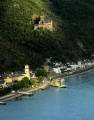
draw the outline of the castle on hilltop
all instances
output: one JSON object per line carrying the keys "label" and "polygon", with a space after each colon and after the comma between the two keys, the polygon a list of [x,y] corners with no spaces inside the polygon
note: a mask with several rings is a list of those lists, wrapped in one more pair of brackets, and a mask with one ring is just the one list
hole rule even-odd
{"label": "castle on hilltop", "polygon": [[40,16],[40,19],[39,19],[37,24],[34,25],[34,30],[36,30],[40,28],[45,29],[49,29],[47,30],[53,31],[53,21],[51,20],[46,20],[45,21],[44,16]]}

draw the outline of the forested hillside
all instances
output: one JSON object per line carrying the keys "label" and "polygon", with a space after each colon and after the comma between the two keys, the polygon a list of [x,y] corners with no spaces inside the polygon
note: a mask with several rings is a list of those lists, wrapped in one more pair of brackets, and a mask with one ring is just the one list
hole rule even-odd
{"label": "forested hillside", "polygon": [[[79,59],[90,57],[94,50],[94,41],[93,43],[94,35],[94,1],[92,0],[0,0],[0,71],[18,70],[22,69],[25,64],[29,64],[32,68],[34,68],[42,64],[45,60],[45,58],[53,57],[54,60],[66,62],[67,61],[76,61]],[[48,30],[44,30],[40,29],[34,31],[34,23],[35,21],[33,19],[34,15],[43,16],[45,16],[46,19],[53,20],[54,24],[54,31],[52,32]]]}

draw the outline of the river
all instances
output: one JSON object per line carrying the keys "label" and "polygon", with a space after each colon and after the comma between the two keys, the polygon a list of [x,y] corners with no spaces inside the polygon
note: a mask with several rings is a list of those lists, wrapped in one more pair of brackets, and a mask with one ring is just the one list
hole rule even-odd
{"label": "river", "polygon": [[45,90],[41,90],[37,92],[36,93],[35,95],[30,97],[28,96],[24,96],[18,99],[12,100],[7,102],[7,105],[3,106],[0,106],[0,120],[94,120],[94,71],[90,72],[88,72],[81,75],[78,75],[71,77],[65,79],[66,83],[69,86],[66,88],[51,88],[53,87],[48,88]]}

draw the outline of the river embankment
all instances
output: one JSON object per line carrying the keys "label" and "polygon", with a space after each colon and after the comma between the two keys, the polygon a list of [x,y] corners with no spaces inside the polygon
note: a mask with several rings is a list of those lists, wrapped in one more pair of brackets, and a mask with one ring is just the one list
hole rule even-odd
{"label": "river embankment", "polygon": [[[63,74],[58,76],[54,76],[51,78],[56,79],[60,78],[64,77],[62,78],[71,77],[77,75],[83,74],[87,72],[93,71],[94,69],[94,67],[92,67],[92,68],[80,70],[81,71],[75,71],[75,72],[71,74],[69,73],[65,75]],[[44,82],[46,83],[40,85],[40,86],[28,89],[29,90],[24,90],[24,92],[31,93],[33,93],[39,90],[45,89],[47,86],[52,84],[52,82],[48,81]],[[1,97],[0,96],[0,101],[5,102],[16,98],[19,97],[23,96],[23,94],[19,93],[9,93],[11,94]]]}
{"label": "river embankment", "polygon": [[70,77],[66,79],[65,80],[68,87],[65,89],[61,88],[49,87],[44,90],[45,91],[40,90],[37,92],[36,92],[34,96],[28,97],[29,96],[20,97],[20,98],[9,101],[6,106],[0,106],[0,119],[3,120],[12,120],[52,120],[92,120],[94,119],[94,97],[94,92],[93,94],[94,88],[94,71],[93,71],[86,73],[86,74],[74,76],[75,77]]}
{"label": "river embankment", "polygon": [[[13,93],[12,93],[8,95],[1,97],[0,96],[0,101],[3,102],[5,102],[16,98],[19,97],[23,96],[23,94],[19,93],[15,93],[17,92]],[[46,83],[42,84],[38,87],[36,87],[26,90],[24,90],[24,92],[31,93],[33,93],[39,90],[44,89],[49,85],[50,85],[50,82],[48,80]]]}
{"label": "river embankment", "polygon": [[89,72],[94,70],[94,65],[93,67],[86,69],[79,70],[72,73],[63,74],[56,76],[51,77],[54,79],[62,78],[63,76],[63,78],[72,77],[78,75],[85,74],[83,73]]}

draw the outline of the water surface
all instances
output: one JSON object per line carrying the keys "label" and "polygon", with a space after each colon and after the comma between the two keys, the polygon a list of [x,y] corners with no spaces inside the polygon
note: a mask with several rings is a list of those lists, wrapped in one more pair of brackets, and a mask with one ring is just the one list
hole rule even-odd
{"label": "water surface", "polygon": [[68,88],[50,88],[43,91],[39,91],[32,97],[25,96],[18,99],[7,102],[7,105],[3,106],[0,106],[0,120],[94,120],[94,71],[90,72],[89,72],[82,75],[78,75],[73,77],[67,78],[66,79],[66,83],[68,86]]}

